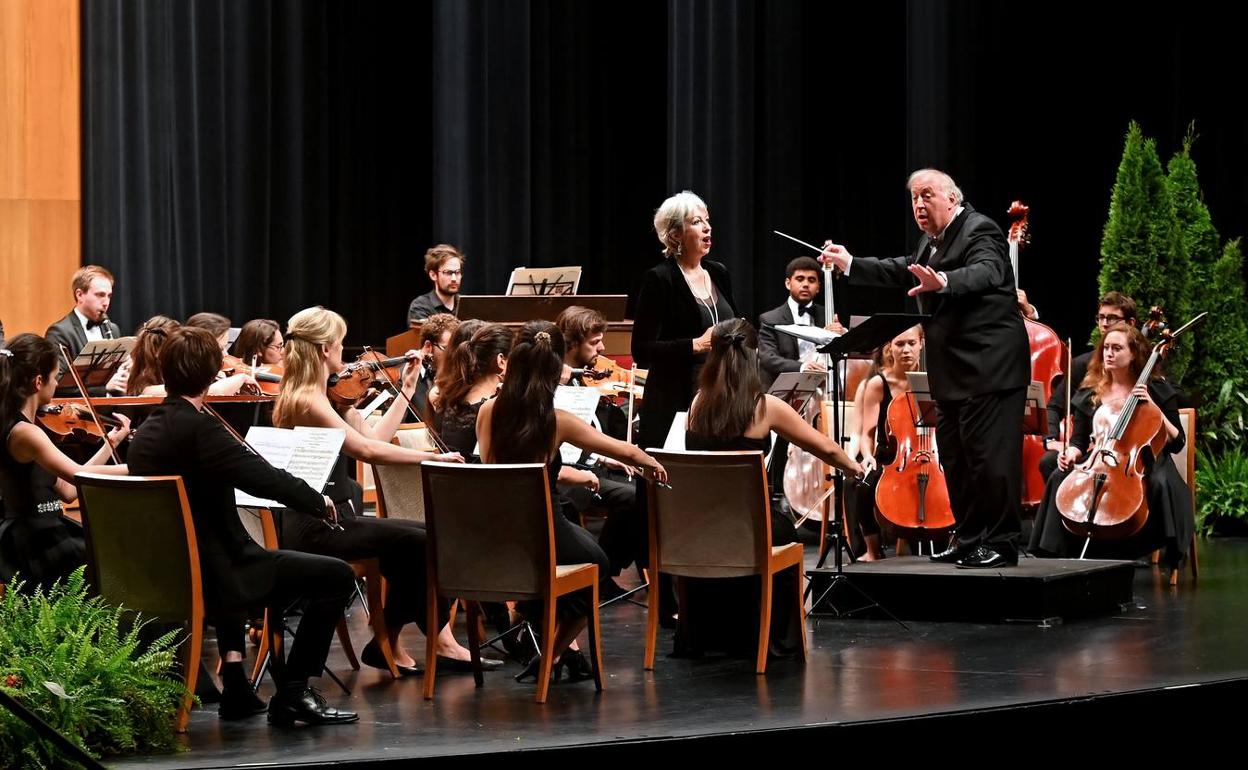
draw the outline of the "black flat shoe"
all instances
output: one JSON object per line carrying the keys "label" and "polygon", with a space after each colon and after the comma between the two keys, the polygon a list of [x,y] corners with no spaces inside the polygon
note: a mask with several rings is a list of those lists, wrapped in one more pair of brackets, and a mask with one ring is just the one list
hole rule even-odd
{"label": "black flat shoe", "polygon": [[944,550],[938,553],[929,556],[930,561],[936,563],[954,563],[970,553],[975,549],[960,545],[955,541],[951,541],[950,545]]}
{"label": "black flat shoe", "polygon": [[[437,655],[437,666],[440,671],[461,672],[473,672],[471,660],[463,660]],[[482,657],[480,662],[483,672],[496,670],[502,666],[503,662],[498,660]]]}
{"label": "black flat shoe", "polygon": [[1012,560],[1000,553],[985,546],[979,546],[969,554],[955,562],[955,566],[962,569],[990,569],[1017,566],[1017,559]]}
{"label": "black flat shoe", "polygon": [[297,696],[283,696],[280,692],[269,701],[267,721],[272,725],[288,727],[300,722],[310,725],[328,725],[358,722],[358,713],[330,708],[321,694],[315,688],[307,687]]}
{"label": "black flat shoe", "polygon": [[263,700],[256,696],[249,684],[242,687],[226,687],[222,692],[218,713],[220,719],[229,721],[243,719],[265,713],[267,706]]}
{"label": "black flat shoe", "polygon": [[[366,665],[389,673],[389,668],[375,639],[367,644],[361,651],[359,655],[359,660]],[[401,677],[414,676],[420,676],[424,671],[418,666],[406,666],[395,663],[396,667]]]}
{"label": "black flat shoe", "polygon": [[519,683],[531,678],[531,679],[536,680],[541,662],[541,655],[535,655],[529,661],[525,668],[519,674],[515,675],[514,680]]}

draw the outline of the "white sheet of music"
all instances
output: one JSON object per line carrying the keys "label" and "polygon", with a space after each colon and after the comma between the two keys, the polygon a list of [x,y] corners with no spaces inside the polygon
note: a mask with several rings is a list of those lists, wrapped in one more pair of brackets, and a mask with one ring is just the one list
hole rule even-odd
{"label": "white sheet of music", "polygon": [[777,324],[774,328],[778,331],[815,344],[821,346],[837,338],[842,335],[811,325],[784,324]]}
{"label": "white sheet of music", "polygon": [[[600,398],[598,391],[592,388],[561,385],[556,388],[554,399],[554,407],[568,412],[589,424],[593,424]],[[571,444],[565,443],[560,446],[561,458],[565,464],[570,464],[578,461],[583,453],[582,449]]]}
{"label": "white sheet of music", "polygon": [[[318,491],[323,490],[338,459],[346,434],[345,430],[298,426],[293,430],[252,425],[247,434],[247,442],[275,468],[284,470],[306,482],[309,486]],[[236,489],[236,505],[243,507],[257,507],[278,508],[283,506],[279,502],[256,497]]]}

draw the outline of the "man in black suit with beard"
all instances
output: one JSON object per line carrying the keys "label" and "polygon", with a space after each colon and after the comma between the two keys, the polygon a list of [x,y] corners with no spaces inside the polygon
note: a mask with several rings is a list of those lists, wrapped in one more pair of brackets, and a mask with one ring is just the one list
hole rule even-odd
{"label": "man in black suit with beard", "polygon": [[[106,268],[88,264],[76,271],[71,282],[75,305],[67,315],[47,328],[44,336],[54,344],[68,349],[71,360],[62,363],[63,380],[57,391],[57,397],[79,395],[71,377],[64,376],[73,359],[89,341],[120,338],[122,334],[119,326],[108,319],[107,314],[113,293],[114,277]],[[123,363],[103,390],[92,388],[92,395],[125,394],[128,363]]]}
{"label": "man in black suit with beard", "polygon": [[888,259],[854,258],[843,246],[826,242],[822,258],[844,272],[851,284],[907,288],[930,319],[925,323],[930,387],[938,408],[937,441],[958,526],[948,549],[931,559],[968,568],[994,568],[1017,564],[1022,468],[1022,420],[1026,388],[1030,380],[1029,349],[1005,239],[998,225],[963,201],[962,193],[949,175],[934,169],[922,169],[912,174],[908,182],[914,218],[923,234],[913,255]]}

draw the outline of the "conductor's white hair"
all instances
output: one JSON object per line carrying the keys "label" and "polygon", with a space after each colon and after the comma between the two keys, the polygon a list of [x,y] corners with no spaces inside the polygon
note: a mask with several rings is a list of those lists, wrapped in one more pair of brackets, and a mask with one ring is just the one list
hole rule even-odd
{"label": "conductor's white hair", "polygon": [[939,188],[952,197],[955,203],[959,204],[963,203],[963,195],[960,189],[949,175],[937,169],[931,168],[925,168],[914,171],[909,177],[906,186],[907,190],[913,193],[913,189],[916,179],[923,177],[933,177],[937,179]]}

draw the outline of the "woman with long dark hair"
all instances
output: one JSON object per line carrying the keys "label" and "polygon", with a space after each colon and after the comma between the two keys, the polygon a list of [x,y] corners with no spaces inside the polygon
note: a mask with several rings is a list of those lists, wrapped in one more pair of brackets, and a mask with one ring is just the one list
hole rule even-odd
{"label": "woman with long dark hair", "polygon": [[[642,469],[647,478],[666,480],[666,472],[656,459],[634,446],[606,436],[572,414],[554,407],[554,395],[562,372],[565,349],[558,327],[547,321],[530,321],[520,330],[508,359],[508,372],[498,396],[481,406],[476,427],[484,463],[545,463],[548,467],[552,499],[557,495],[555,485],[562,463],[559,448],[565,442]],[[565,667],[572,679],[589,677],[590,667],[579,651],[566,650],[585,626],[590,609],[584,596],[570,596],[559,599],[554,651],[558,658],[555,671]],[[600,581],[610,578],[608,558],[590,533],[558,514],[553,516],[557,564],[597,563]],[[536,608],[530,604],[521,611],[534,618]],[[535,659],[522,676],[537,671]]]}
{"label": "woman with long dark hair", "polygon": [[477,442],[476,424],[478,411],[487,400],[494,397],[503,381],[514,336],[511,330],[501,324],[489,323],[480,326],[464,341],[450,350],[445,365],[437,375],[434,391],[429,400],[433,415],[432,423],[449,449],[458,452],[466,458],[471,458]]}
{"label": "woman with long dark hair", "polygon": [[1119,322],[1103,334],[1090,359],[1085,378],[1071,400],[1073,427],[1067,448],[1057,458],[1058,470],[1047,481],[1045,493],[1037,514],[1028,549],[1035,556],[1078,557],[1085,540],[1066,531],[1056,504],[1056,492],[1073,467],[1085,458],[1094,437],[1103,434],[1112,427],[1129,395],[1154,404],[1161,410],[1167,442],[1157,458],[1145,451],[1146,475],[1145,493],[1149,508],[1147,521],[1139,532],[1123,540],[1095,540],[1088,546],[1089,557],[1134,559],[1164,548],[1164,562],[1174,570],[1187,554],[1195,526],[1190,493],[1174,465],[1172,455],[1183,448],[1186,439],[1180,425],[1177,391],[1157,373],[1145,386],[1136,383],[1151,353],[1149,343],[1135,326]]}
{"label": "woman with long dark hair", "polygon": [[[60,354],[52,343],[34,334],[20,334],[0,349],[0,496],[4,501],[5,516],[0,523],[0,582],[7,583],[19,574],[29,589],[66,577],[87,559],[81,528],[62,517],[62,503],[77,500],[74,476],[83,471],[113,475],[127,475],[126,465],[105,465],[111,454],[105,444],[83,466],[59,450],[37,422],[38,409],[52,400],[60,374]],[[129,420],[119,415],[120,426],[108,432],[107,441],[115,445],[130,435]]]}
{"label": "woman with long dark hair", "polygon": [[[756,331],[748,321],[733,318],[716,324],[710,331],[710,351],[699,377],[699,390],[690,408],[685,444],[689,450],[768,452],[772,431],[853,477],[861,477],[862,469],[832,438],[814,429],[789,404],[764,392],[758,356]],[[676,653],[693,655],[713,648],[751,656],[757,643],[757,615],[740,610],[743,598],[760,593],[757,580],[750,578],[707,580],[685,579],[686,606],[681,606],[676,641]],[[799,625],[792,623],[792,613],[778,604],[773,607],[771,648],[774,654],[788,655],[800,648]],[[797,541],[793,522],[772,509],[772,545],[781,545]],[[792,595],[794,575],[786,572],[774,576],[774,596]]]}

